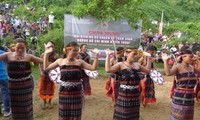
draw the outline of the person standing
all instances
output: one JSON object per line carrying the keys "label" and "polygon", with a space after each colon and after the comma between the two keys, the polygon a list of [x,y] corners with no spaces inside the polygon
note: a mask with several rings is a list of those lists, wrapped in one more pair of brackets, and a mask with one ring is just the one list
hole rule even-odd
{"label": "person standing", "polygon": [[64,51],[66,55],[66,58],[60,58],[58,59],[54,62],[50,64],[48,62],[49,56],[50,54],[53,50],[53,48],[46,45],[45,46],[46,49],[44,55],[44,61],[43,63],[44,71],[47,72],[52,69],[59,67],[61,72],[61,80],[59,92],[59,120],[81,120],[81,119],[84,97],[82,84],[81,80],[82,78],[81,73],[83,68],[85,69],[92,70],[96,70],[98,65],[98,49],[94,49],[94,60],[92,65],[87,63],[84,61],[80,59],[76,59],[78,55],[79,47],[79,45],[75,42],[70,42],[64,47]]}
{"label": "person standing", "polygon": [[[143,106],[145,106],[150,103],[156,103],[155,90],[154,83],[150,76],[149,72],[148,74],[143,74],[139,77],[144,78],[141,81],[142,88],[141,97],[142,97],[141,99]],[[148,45],[150,46],[147,46],[146,50],[152,57],[152,59],[156,51],[156,47],[152,45]],[[148,57],[144,56],[139,60],[141,65],[146,66],[147,62],[147,58]],[[152,62],[156,60],[154,59],[155,60],[151,59],[153,60],[149,62],[151,62],[151,69],[155,68],[154,67],[154,63]]]}
{"label": "person standing", "polygon": [[[106,95],[112,97],[113,105],[117,104],[116,103],[118,92],[119,87],[120,83],[119,79],[118,78],[118,73],[113,74],[112,72],[109,76],[108,81],[105,83],[110,86],[108,87],[106,87],[107,92]],[[115,50],[117,51],[117,56],[113,56],[110,60],[110,65],[112,66],[119,62],[121,62],[125,61],[125,59],[124,55],[125,49],[123,47],[119,47]]]}
{"label": "person standing", "polygon": [[[187,49],[181,49],[180,54],[180,59],[179,63],[175,65],[170,69],[168,64],[169,56],[165,53],[162,54],[162,58],[164,63],[164,70],[166,75],[168,76],[175,75],[176,79],[174,81],[174,86],[172,90],[172,99],[170,116],[170,120],[193,120],[194,112],[194,96],[195,98],[194,92],[194,88],[197,82],[197,78],[195,74],[195,73],[200,74],[200,66],[198,66],[198,68],[193,67],[192,65],[194,58],[194,56],[191,50]],[[198,61],[198,65],[200,63],[199,59]]]}
{"label": "person standing", "polygon": [[[6,117],[11,115],[10,104],[10,99],[8,91],[8,76],[5,63],[2,61],[0,61],[0,84],[1,92],[3,99],[3,111],[2,111],[4,116]],[[3,47],[0,47],[0,55],[6,52],[5,51],[3,48]]]}
{"label": "person standing", "polygon": [[54,18],[55,16],[54,17],[52,10],[50,14],[48,17],[49,21],[48,21],[50,29],[53,29]]}
{"label": "person standing", "polygon": [[10,98],[12,115],[12,119],[15,120],[33,120],[33,103],[32,96],[34,84],[33,82],[33,78],[31,74],[32,73],[31,68],[30,62],[41,63],[43,63],[43,60],[40,58],[36,57],[31,54],[27,54],[26,51],[26,44],[25,40],[21,38],[17,38],[14,42],[16,43],[14,52],[7,52],[3,54],[0,55],[0,59],[1,61],[5,60],[7,64],[7,68],[9,79],[8,85]]}
{"label": "person standing", "polygon": [[[42,110],[45,110],[46,109],[47,99],[48,101],[48,105],[49,109],[52,109],[53,105],[52,107],[52,99],[54,95],[55,89],[55,84],[54,82],[50,80],[48,73],[45,73],[43,69],[43,67],[44,66],[40,65],[40,79],[39,94],[40,98],[44,100],[43,101]],[[54,42],[51,41],[47,43],[48,46],[53,48],[53,51],[50,53],[48,61],[49,64],[52,63],[58,59],[59,55],[56,53],[55,52],[55,46]],[[42,60],[44,56],[44,52],[41,56]]]}
{"label": "person standing", "polygon": [[137,61],[138,54],[138,50],[135,48],[127,48],[126,50],[126,54],[127,58],[126,61],[120,62],[112,66],[110,66],[110,53],[112,53],[108,50],[106,50],[106,54],[105,71],[109,73],[114,73],[118,72],[119,76],[120,84],[118,92],[118,94],[115,107],[114,116],[114,120],[139,120],[140,114],[140,81],[139,72],[141,72],[148,73],[150,68],[150,63],[147,64],[146,68],[140,65]]}
{"label": "person standing", "polygon": [[[82,70],[82,77],[83,81],[81,82],[83,82],[84,94],[85,95],[91,95],[91,88],[89,76],[86,74],[84,70]],[[79,59],[82,59],[83,60],[89,64],[90,64],[90,56],[87,52],[87,45],[85,44],[83,44],[80,46]]]}

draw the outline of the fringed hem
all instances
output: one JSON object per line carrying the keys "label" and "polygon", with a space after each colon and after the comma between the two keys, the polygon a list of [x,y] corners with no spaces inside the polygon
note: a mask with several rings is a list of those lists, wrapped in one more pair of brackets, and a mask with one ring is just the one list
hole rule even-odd
{"label": "fringed hem", "polygon": [[112,97],[112,92],[113,92],[111,84],[111,79],[110,76],[106,82],[105,88],[106,92],[106,94],[108,97]]}
{"label": "fringed hem", "polygon": [[54,96],[54,94],[56,88],[55,83],[52,83],[52,92],[53,94],[51,95],[44,95],[42,94],[44,90],[43,89],[42,87],[44,83],[43,82],[45,78],[46,77],[41,75],[40,77],[40,81],[39,86],[40,84],[39,89],[39,97],[42,99],[52,99]]}
{"label": "fringed hem", "polygon": [[155,103],[156,103],[156,98],[152,99],[147,99],[145,98],[143,102],[144,104]]}

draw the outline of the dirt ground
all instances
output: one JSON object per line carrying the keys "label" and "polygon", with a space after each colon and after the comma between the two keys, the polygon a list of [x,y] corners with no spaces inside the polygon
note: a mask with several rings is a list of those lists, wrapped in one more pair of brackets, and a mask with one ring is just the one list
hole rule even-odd
{"label": "dirt ground", "polygon": [[[82,117],[82,120],[112,120],[114,108],[110,105],[112,104],[111,99],[105,95],[106,92],[104,88],[106,80],[107,79],[98,79],[96,80],[91,80],[92,92],[92,96],[86,97],[86,101],[85,106]],[[171,100],[169,96],[170,94],[170,90],[172,83],[172,78],[174,77],[165,77],[165,84],[161,86],[157,85],[155,86],[156,90],[156,93],[157,103],[155,104],[148,105],[144,108],[141,104],[141,108],[140,111],[141,115],[140,120],[169,120],[170,108],[171,104]],[[57,86],[57,88],[55,96],[53,100],[54,107],[51,109],[41,110],[41,106],[42,102],[38,95],[38,85],[37,82],[34,91],[34,120],[57,120],[58,118],[58,106],[57,108],[58,102],[58,90],[59,86]],[[200,115],[199,117],[200,109],[200,104],[196,103],[195,104],[195,109],[194,120],[200,120]],[[11,120],[11,118],[10,117],[6,118],[1,115],[0,120]]]}

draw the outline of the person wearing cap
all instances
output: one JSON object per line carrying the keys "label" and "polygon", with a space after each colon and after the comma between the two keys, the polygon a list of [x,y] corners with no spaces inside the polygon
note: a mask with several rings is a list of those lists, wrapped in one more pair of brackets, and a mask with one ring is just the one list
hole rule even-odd
{"label": "person wearing cap", "polygon": [[[170,114],[170,120],[193,120],[194,114],[194,96],[195,98],[194,89],[198,79],[197,78],[195,73],[200,74],[200,66],[197,67],[199,68],[195,68],[192,64],[194,60],[194,56],[191,50],[186,48],[182,48],[180,52],[180,63],[179,63],[175,65],[170,69],[168,63],[169,57],[170,56],[165,53],[162,54],[162,58],[164,63],[164,67],[165,75],[170,76],[175,75],[174,84],[172,88],[172,100]],[[198,64],[200,64],[200,62],[198,59]]]}
{"label": "person wearing cap", "polygon": [[53,29],[53,25],[55,16],[54,16],[52,11],[51,11],[49,16],[48,17],[49,21],[48,21],[50,29]]}
{"label": "person wearing cap", "polygon": [[[113,106],[114,105],[116,104],[117,94],[118,96],[119,83],[120,85],[118,77],[118,73],[117,72],[113,74],[113,73],[110,74],[107,82],[106,83],[106,88],[107,92],[106,95],[111,97],[113,102]],[[125,59],[124,55],[125,49],[123,47],[119,47],[115,50],[117,51],[117,56],[114,55],[110,60],[111,67],[112,66],[116,64],[116,63],[125,61]]]}
{"label": "person wearing cap", "polygon": [[118,62],[118,63],[112,66],[110,64],[110,56],[111,52],[108,48],[106,51],[105,71],[109,73],[114,73],[118,72],[118,74],[120,82],[116,104],[114,108],[114,115],[113,119],[116,120],[139,120],[140,116],[140,81],[139,72],[141,72],[148,73],[150,70],[150,63],[148,58],[147,66],[145,67],[144,67],[137,62],[138,56],[138,50],[135,48],[130,47],[132,48],[126,48],[126,56],[127,56],[126,60],[122,62]]}
{"label": "person wearing cap", "polygon": [[32,120],[33,118],[33,98],[32,100],[33,93],[33,89],[34,85],[33,80],[33,76],[30,74],[32,73],[31,68],[30,62],[41,63],[42,65],[43,61],[41,58],[36,57],[31,54],[27,54],[26,51],[26,44],[25,40],[21,38],[17,38],[14,42],[15,42],[15,51],[13,52],[6,52],[0,55],[0,60],[2,61],[4,60],[7,64],[7,70],[9,78],[9,82],[8,84],[10,99],[12,115],[12,119],[15,120]]}
{"label": "person wearing cap", "polygon": [[[143,106],[147,106],[145,105],[152,103],[156,103],[155,92],[154,83],[152,79],[151,80],[149,72],[148,74],[147,74],[142,73],[142,75],[140,76],[142,80],[141,81],[142,88],[141,97]],[[152,57],[153,57],[157,50],[157,48],[155,46],[151,45],[149,45],[148,47],[147,45],[146,52],[150,53]],[[148,57],[144,56],[139,59],[139,63],[144,66],[146,66],[147,62],[147,58]],[[151,69],[155,68],[154,67],[153,61],[154,63],[155,59],[153,59],[149,62],[151,62]]]}

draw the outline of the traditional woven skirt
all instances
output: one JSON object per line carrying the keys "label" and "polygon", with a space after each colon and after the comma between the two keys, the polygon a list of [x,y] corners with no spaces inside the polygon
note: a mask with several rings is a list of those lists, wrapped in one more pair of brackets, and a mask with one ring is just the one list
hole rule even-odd
{"label": "traditional woven skirt", "polygon": [[91,95],[91,88],[89,76],[88,77],[84,70],[80,71],[82,72],[82,77],[83,83],[82,81],[84,91],[84,95]]}
{"label": "traditional woven skirt", "polygon": [[176,75],[176,79],[177,79],[174,85],[174,88],[172,98],[172,105],[171,109],[170,120],[193,120],[194,112],[194,88],[196,84],[197,80],[196,76],[194,72],[186,72],[188,73],[184,73],[178,74]]}
{"label": "traditional woven skirt", "polygon": [[120,87],[120,81],[115,79],[117,78],[115,74],[110,74],[110,76],[107,81],[106,84],[105,90],[106,89],[107,90],[106,95],[112,98],[114,106],[116,104],[116,100],[118,95],[119,85]]}
{"label": "traditional woven skirt", "polygon": [[119,80],[117,80],[113,79],[113,81],[111,78],[111,85],[113,90],[112,94],[112,98],[115,106],[117,98],[120,84]]}
{"label": "traditional woven skirt", "polygon": [[171,109],[170,120],[193,120],[194,110],[194,92],[193,90],[185,91],[187,90],[182,90],[174,89],[174,94],[172,100],[172,107]]}
{"label": "traditional woven skirt", "polygon": [[14,81],[10,79],[9,82],[9,93],[11,102],[11,106],[12,116],[13,120],[33,120],[33,110],[32,99],[33,85],[33,81],[32,77],[28,77],[27,79],[18,81]]}
{"label": "traditional woven skirt", "polygon": [[112,90],[113,92],[111,85],[111,77],[109,77],[106,82],[105,86],[106,94],[108,97],[112,97]]}
{"label": "traditional woven skirt", "polygon": [[140,103],[139,96],[139,91],[138,89],[132,90],[127,89],[119,88],[119,93],[118,95],[116,104],[114,114],[114,120],[139,120]]}
{"label": "traditional woven skirt", "polygon": [[40,83],[39,94],[42,99],[52,99],[54,95],[55,87],[55,83],[51,81],[48,75],[44,75],[43,77],[41,74],[40,79]]}
{"label": "traditional woven skirt", "polygon": [[149,75],[147,75],[146,81],[144,83],[145,90],[142,97],[143,97],[143,104],[154,103],[156,102],[155,93],[154,83],[152,79],[151,79]]}
{"label": "traditional woven skirt", "polygon": [[82,88],[80,84],[79,86],[71,88],[69,88],[62,86],[60,87],[59,98],[59,120],[81,120],[82,108],[82,102],[83,98],[82,93]]}

